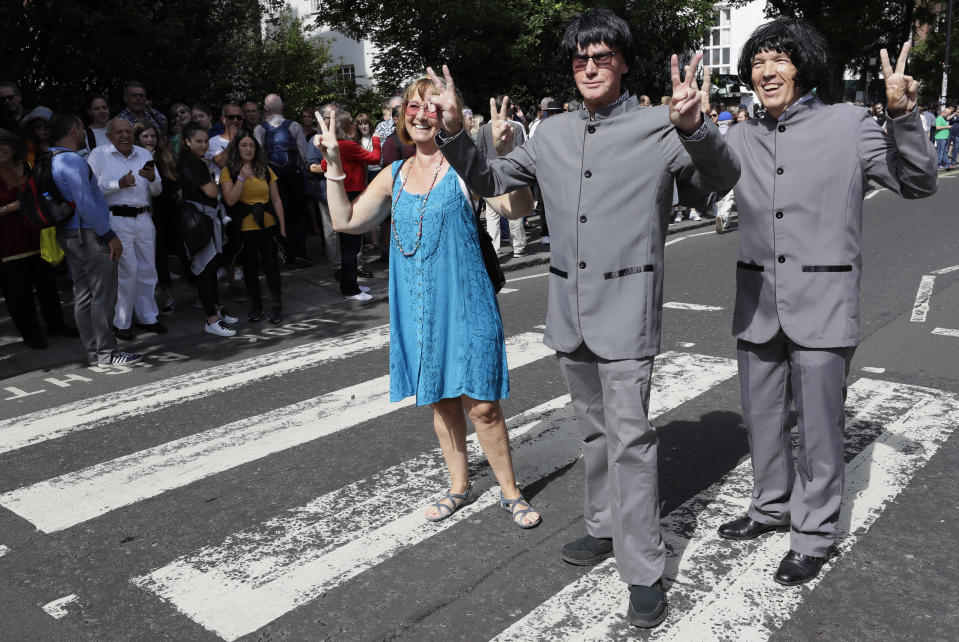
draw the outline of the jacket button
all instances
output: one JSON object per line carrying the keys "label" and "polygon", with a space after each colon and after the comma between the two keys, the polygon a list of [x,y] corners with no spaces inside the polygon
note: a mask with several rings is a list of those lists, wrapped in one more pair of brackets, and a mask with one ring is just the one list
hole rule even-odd
{"label": "jacket button", "polygon": [[785,132],[786,128],[786,126],[784,125],[779,125],[778,130],[780,132]]}
{"label": "jacket button", "polygon": [[777,211],[775,214],[776,218],[778,219],[782,219],[784,215],[782,211]]}
{"label": "jacket button", "polygon": [[778,168],[777,168],[776,172],[778,175],[782,175],[784,172],[784,168],[780,167]]}
{"label": "jacket button", "polygon": [[586,263],[581,261],[579,264],[579,268],[581,269],[585,269],[586,267]]}
{"label": "jacket button", "polygon": [[596,129],[595,126],[591,125],[587,128],[588,133],[592,134],[595,133]]}
{"label": "jacket button", "polygon": [[592,172],[590,170],[586,170],[588,171],[585,171],[584,175],[586,178],[590,178],[592,176]]}
{"label": "jacket button", "polygon": [[786,259],[784,256],[780,255],[777,260],[780,264],[785,263]]}
{"label": "jacket button", "polygon": [[584,214],[583,216],[580,216],[580,222],[583,223],[587,222],[587,218]]}

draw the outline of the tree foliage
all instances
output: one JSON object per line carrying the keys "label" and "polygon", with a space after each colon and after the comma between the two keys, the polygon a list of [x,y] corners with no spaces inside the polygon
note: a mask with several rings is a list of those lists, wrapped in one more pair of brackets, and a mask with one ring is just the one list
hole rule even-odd
{"label": "tree foliage", "polygon": [[559,47],[565,29],[575,14],[595,6],[607,6],[630,23],[637,47],[626,81],[631,90],[657,96],[669,93],[668,55],[692,51],[701,45],[715,17],[712,0],[660,0],[654,3],[625,0],[590,2],[571,0],[486,0],[480,3],[442,2],[435,0],[410,0],[400,3],[377,0],[323,0],[317,21],[356,39],[369,39],[377,49],[373,72],[384,87],[391,90],[422,74],[428,65],[437,69],[447,63],[468,104],[483,110],[490,95],[505,93],[522,104],[537,102],[546,95],[572,99],[576,95],[568,61],[560,58]]}
{"label": "tree foliage", "polygon": [[[115,111],[122,106],[122,85],[133,78],[144,83],[155,106],[164,109],[173,101],[218,103],[247,96],[261,100],[265,94],[276,90],[291,105],[334,94],[337,88],[328,71],[329,56],[325,44],[312,40],[280,0],[115,0],[108,2],[93,0],[22,0],[0,3],[0,21],[5,27],[5,37],[0,42],[0,77],[18,82],[26,105],[44,104],[54,108],[70,108],[83,112],[88,96],[100,92],[108,97]],[[260,22],[265,16],[268,27],[264,36]]]}
{"label": "tree foliage", "polygon": [[[928,32],[913,50],[911,66],[912,72],[917,78],[921,78],[924,82],[920,86],[920,101],[924,104],[938,103],[942,88],[941,84],[945,51],[946,31],[946,12],[944,7],[940,15],[931,17]],[[955,103],[955,98],[959,93],[959,7],[954,7],[949,60],[949,82],[948,101]]]}

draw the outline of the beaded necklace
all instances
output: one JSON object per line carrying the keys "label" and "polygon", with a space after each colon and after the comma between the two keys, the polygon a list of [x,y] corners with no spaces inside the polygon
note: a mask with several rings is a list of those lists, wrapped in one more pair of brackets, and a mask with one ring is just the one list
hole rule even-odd
{"label": "beaded necklace", "polygon": [[402,179],[400,187],[392,203],[391,210],[391,225],[396,246],[403,256],[408,257],[414,256],[421,246],[423,222],[426,204],[436,181],[439,172],[443,164],[444,159],[441,155],[440,161],[435,172],[428,190],[422,198],[420,205],[417,237],[415,245],[411,251],[407,252],[403,247],[401,243],[397,232],[395,223],[396,219],[395,211],[398,200],[403,191],[411,173],[417,156],[414,156],[411,161],[406,176]]}

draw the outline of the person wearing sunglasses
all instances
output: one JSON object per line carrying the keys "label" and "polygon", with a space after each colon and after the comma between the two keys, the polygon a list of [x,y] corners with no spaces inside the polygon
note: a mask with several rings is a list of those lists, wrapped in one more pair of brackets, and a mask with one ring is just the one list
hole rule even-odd
{"label": "person wearing sunglasses", "polygon": [[677,55],[671,57],[672,95],[669,106],[645,107],[622,84],[634,60],[633,38],[627,23],[608,9],[591,9],[574,17],[560,45],[583,101],[583,108],[544,120],[530,140],[505,156],[488,162],[463,130],[452,77],[444,65],[445,84],[428,68],[440,94],[430,98],[441,114],[438,142],[445,157],[475,193],[489,198],[539,181],[552,240],[545,344],[557,351],[559,366],[567,382],[582,436],[586,473],[585,536],[563,545],[560,558],[574,565],[592,566],[614,555],[620,577],[629,585],[628,621],[637,627],[654,628],[666,618],[667,604],[662,582],[666,553],[659,526],[657,435],[648,418],[653,361],[660,348],[665,241],[675,181],[684,202],[703,206],[707,192],[727,192],[740,177],[740,164],[714,126],[705,122],[695,76],[702,54],[697,54],[681,75]]}
{"label": "person wearing sunglasses", "polygon": [[209,147],[207,155],[216,166],[216,172],[223,168],[227,161],[227,147],[232,140],[242,129],[244,117],[241,107],[233,102],[222,105],[221,112],[221,122],[225,130],[218,135],[212,135],[209,139]]}

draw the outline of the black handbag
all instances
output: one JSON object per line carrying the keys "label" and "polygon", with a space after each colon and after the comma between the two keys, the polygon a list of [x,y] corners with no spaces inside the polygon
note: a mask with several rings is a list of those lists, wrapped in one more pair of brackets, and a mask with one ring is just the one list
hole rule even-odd
{"label": "black handbag", "polygon": [[485,267],[494,288],[494,292],[499,293],[505,284],[506,278],[499,260],[498,255],[493,245],[490,236],[481,227],[478,213],[474,210],[474,221],[476,225],[478,240]]}
{"label": "black handbag", "polygon": [[210,241],[214,235],[214,227],[212,219],[205,213],[190,202],[184,202],[181,210],[180,231],[186,249],[190,257],[197,255]]}

